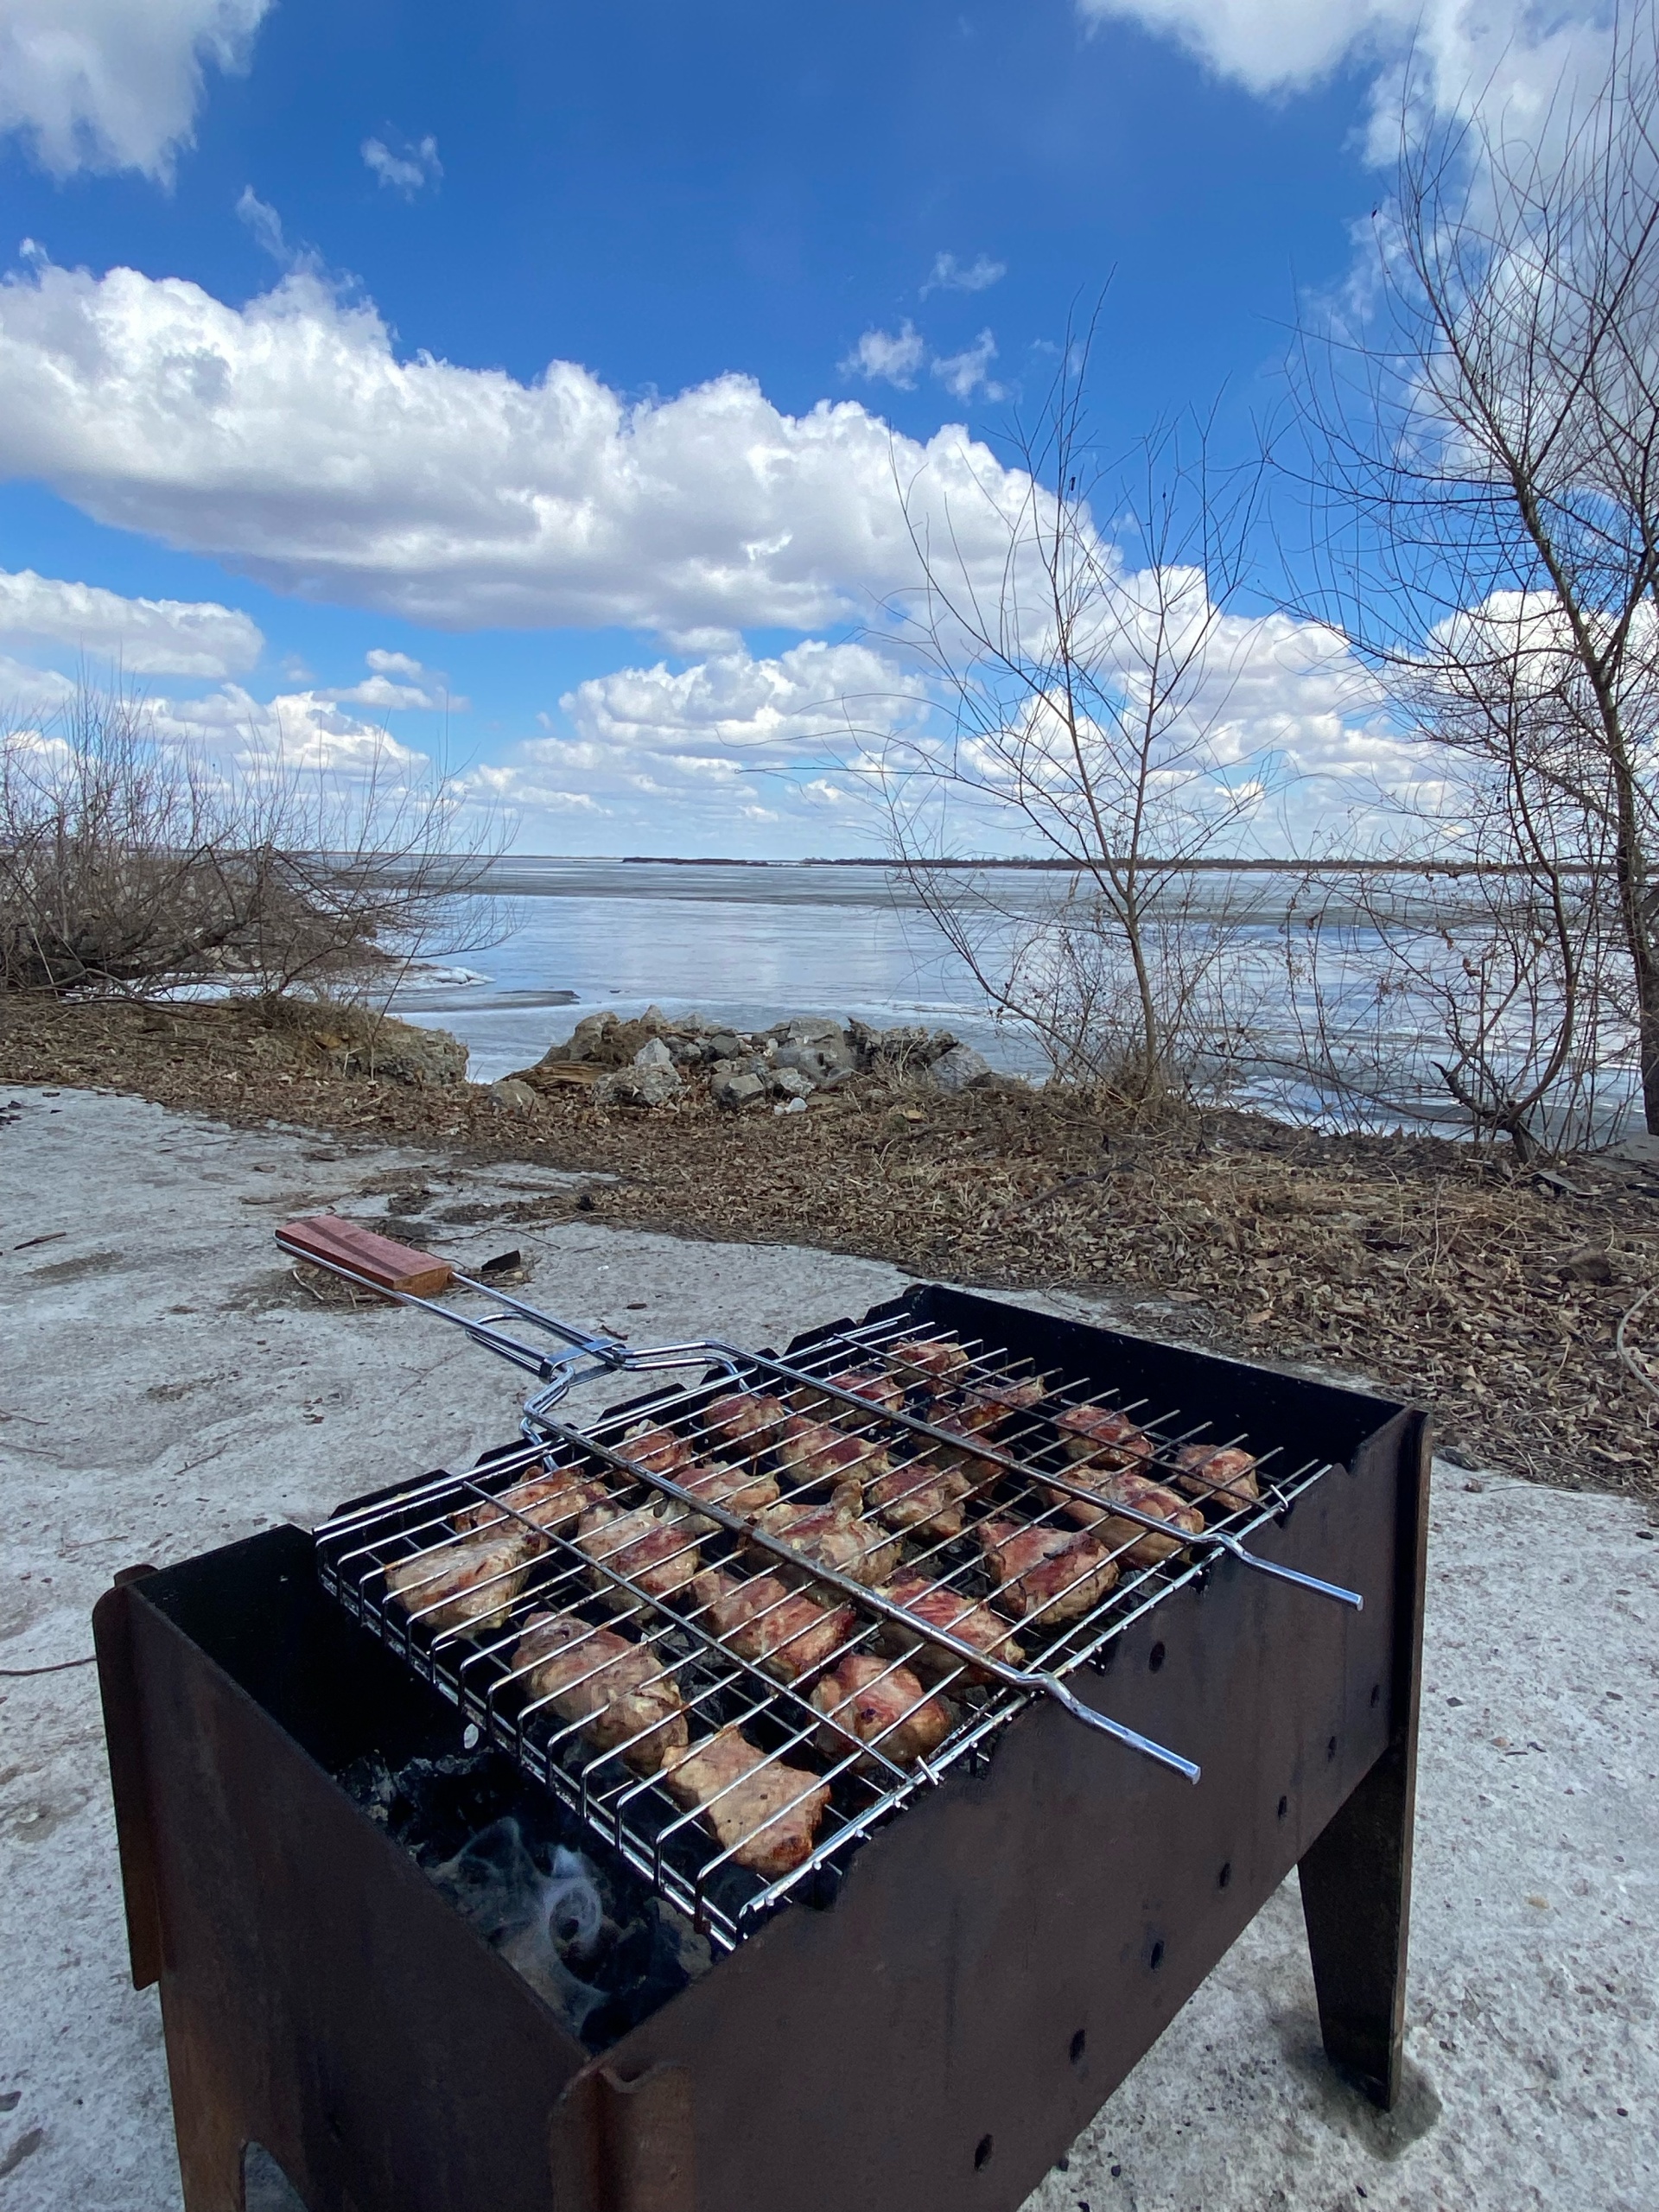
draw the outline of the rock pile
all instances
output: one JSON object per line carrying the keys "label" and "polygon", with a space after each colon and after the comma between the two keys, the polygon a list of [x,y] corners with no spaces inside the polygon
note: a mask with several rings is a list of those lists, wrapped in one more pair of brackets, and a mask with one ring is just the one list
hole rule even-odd
{"label": "rock pile", "polygon": [[541,1090],[579,1082],[588,1084],[596,1103],[658,1107],[704,1085],[715,1104],[733,1110],[770,1103],[775,1111],[802,1110],[809,1099],[863,1073],[877,1073],[890,1080],[921,1082],[953,1094],[993,1074],[984,1057],[946,1031],[904,1027],[879,1031],[855,1020],[842,1026],[827,1019],[795,1018],[756,1033],[741,1032],[693,1013],[670,1018],[655,1007],[629,1021],[607,1011],[580,1020],[569,1038],[551,1046],[543,1058],[511,1080]]}

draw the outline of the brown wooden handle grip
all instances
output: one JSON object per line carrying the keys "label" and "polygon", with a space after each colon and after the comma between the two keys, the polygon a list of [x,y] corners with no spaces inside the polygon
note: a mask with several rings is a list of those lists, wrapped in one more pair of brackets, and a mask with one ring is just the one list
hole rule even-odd
{"label": "brown wooden handle grip", "polygon": [[285,1247],[327,1268],[344,1268],[384,1290],[429,1297],[448,1287],[454,1278],[454,1268],[435,1256],[397,1243],[336,1216],[306,1217],[284,1225],[276,1233]]}

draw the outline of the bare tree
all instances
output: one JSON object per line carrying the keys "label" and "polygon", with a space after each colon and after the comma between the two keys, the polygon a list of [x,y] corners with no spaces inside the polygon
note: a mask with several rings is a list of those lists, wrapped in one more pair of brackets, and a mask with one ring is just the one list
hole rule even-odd
{"label": "bare tree", "polygon": [[1381,681],[1404,725],[1432,741],[1445,779],[1441,854],[1464,851],[1497,872],[1487,954],[1471,963],[1441,1075],[1475,1123],[1519,1134],[1545,1123],[1564,1084],[1625,1058],[1649,1130],[1659,1131],[1659,30],[1646,7],[1618,29],[1609,73],[1587,98],[1566,86],[1552,115],[1521,129],[1488,103],[1464,120],[1426,122],[1407,85],[1395,198],[1378,219],[1375,290],[1361,310],[1303,339],[1297,374],[1314,531],[1306,550],[1319,585],[1301,610],[1338,626]]}
{"label": "bare tree", "polygon": [[[1014,470],[979,491],[989,514],[946,516],[936,538],[925,486],[906,487],[906,511],[925,582],[901,621],[940,712],[936,722],[890,739],[880,760],[893,845],[924,904],[998,1010],[1037,1033],[1062,1076],[1105,1086],[1142,1107],[1189,1084],[1201,1058],[1217,1060],[1227,1026],[1214,973],[1225,914],[1196,912],[1191,866],[1260,804],[1271,763],[1243,753],[1230,706],[1249,638],[1234,614],[1258,476],[1219,474],[1211,465],[1205,425],[1166,426],[1115,466],[1102,465],[1087,416],[1090,329],[1069,343],[1036,423],[1013,433]],[[931,867],[965,841],[980,851],[1010,842],[1054,871],[1039,880]],[[963,548],[997,545],[995,563]]]}
{"label": "bare tree", "polygon": [[102,994],[141,996],[217,976],[253,991],[356,989],[387,980],[422,951],[461,950],[488,940],[492,918],[480,894],[499,843],[497,824],[461,812],[455,791],[439,772],[384,741],[349,776],[251,742],[232,762],[213,761],[165,741],[145,702],[124,690],[83,678],[61,712],[41,728],[18,715],[0,733],[0,988],[65,996]]}

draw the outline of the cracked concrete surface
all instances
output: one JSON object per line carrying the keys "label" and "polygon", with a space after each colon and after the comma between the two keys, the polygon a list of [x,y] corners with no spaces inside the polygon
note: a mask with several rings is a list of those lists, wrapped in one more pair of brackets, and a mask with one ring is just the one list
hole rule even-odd
{"label": "cracked concrete surface", "polygon": [[[1032,2200],[1029,2212],[1259,2212],[1268,2207],[1460,2212],[1646,2212],[1659,2198],[1659,2034],[1655,2015],[1659,1825],[1659,1546],[1639,1505],[1440,1468],[1434,1503],[1406,2098],[1385,2118],[1349,2094],[1323,2063],[1294,1882],[1276,1897]],[[559,1179],[537,1167],[483,1169],[274,1128],[252,1134],[112,1096],[0,1093],[0,1669],[46,1666],[90,1650],[89,1608],[119,1565],[171,1562],[287,1518],[311,1522],[338,1502],[511,1433],[518,1398],[512,1371],[408,1313],[325,1311],[296,1286],[269,1237],[278,1219],[332,1203],[367,1220],[409,1208],[469,1262],[515,1243],[532,1260],[540,1303],[649,1340],[704,1332],[762,1344],[893,1294],[903,1280],[887,1266],[790,1248],[705,1245],[578,1223],[502,1227],[506,1206]],[[0,1679],[0,2212],[176,2212],[179,2197],[156,1995],[130,1989],[93,1670]],[[276,2207],[284,2193],[269,2177],[249,2202]]]}

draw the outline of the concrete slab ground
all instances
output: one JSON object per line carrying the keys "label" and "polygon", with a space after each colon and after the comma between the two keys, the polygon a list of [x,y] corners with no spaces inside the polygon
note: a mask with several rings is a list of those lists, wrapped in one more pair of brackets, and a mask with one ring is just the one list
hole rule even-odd
{"label": "concrete slab ground", "polygon": [[[1434,1501],[1407,2098],[1388,2120],[1348,2095],[1323,2064],[1294,1882],[1274,1901],[1032,2201],[1028,2212],[1249,2212],[1363,2205],[1386,2212],[1649,2212],[1659,2201],[1659,1546],[1643,1508],[1440,1467]],[[556,1179],[535,1167],[480,1171],[433,1156],[347,1147],[293,1131],[242,1132],[112,1096],[26,1091],[0,1096],[0,1669],[43,1667],[89,1651],[88,1611],[117,1567],[143,1559],[163,1565],[288,1518],[309,1523],[337,1502],[512,1433],[518,1379],[507,1368],[404,1312],[326,1312],[294,1284],[269,1237],[278,1219],[329,1204],[373,1219],[391,1187],[426,1184],[428,1219],[458,1206],[474,1218],[445,1228],[464,1260],[518,1244],[534,1262],[536,1297],[555,1310],[657,1340],[714,1329],[738,1342],[764,1343],[892,1294],[902,1281],[890,1268],[803,1249],[697,1244],[588,1224],[502,1228],[504,1209]],[[0,1681],[0,2212],[176,2212],[179,2198],[156,1996],[129,1988],[95,1681],[86,1667]]]}

